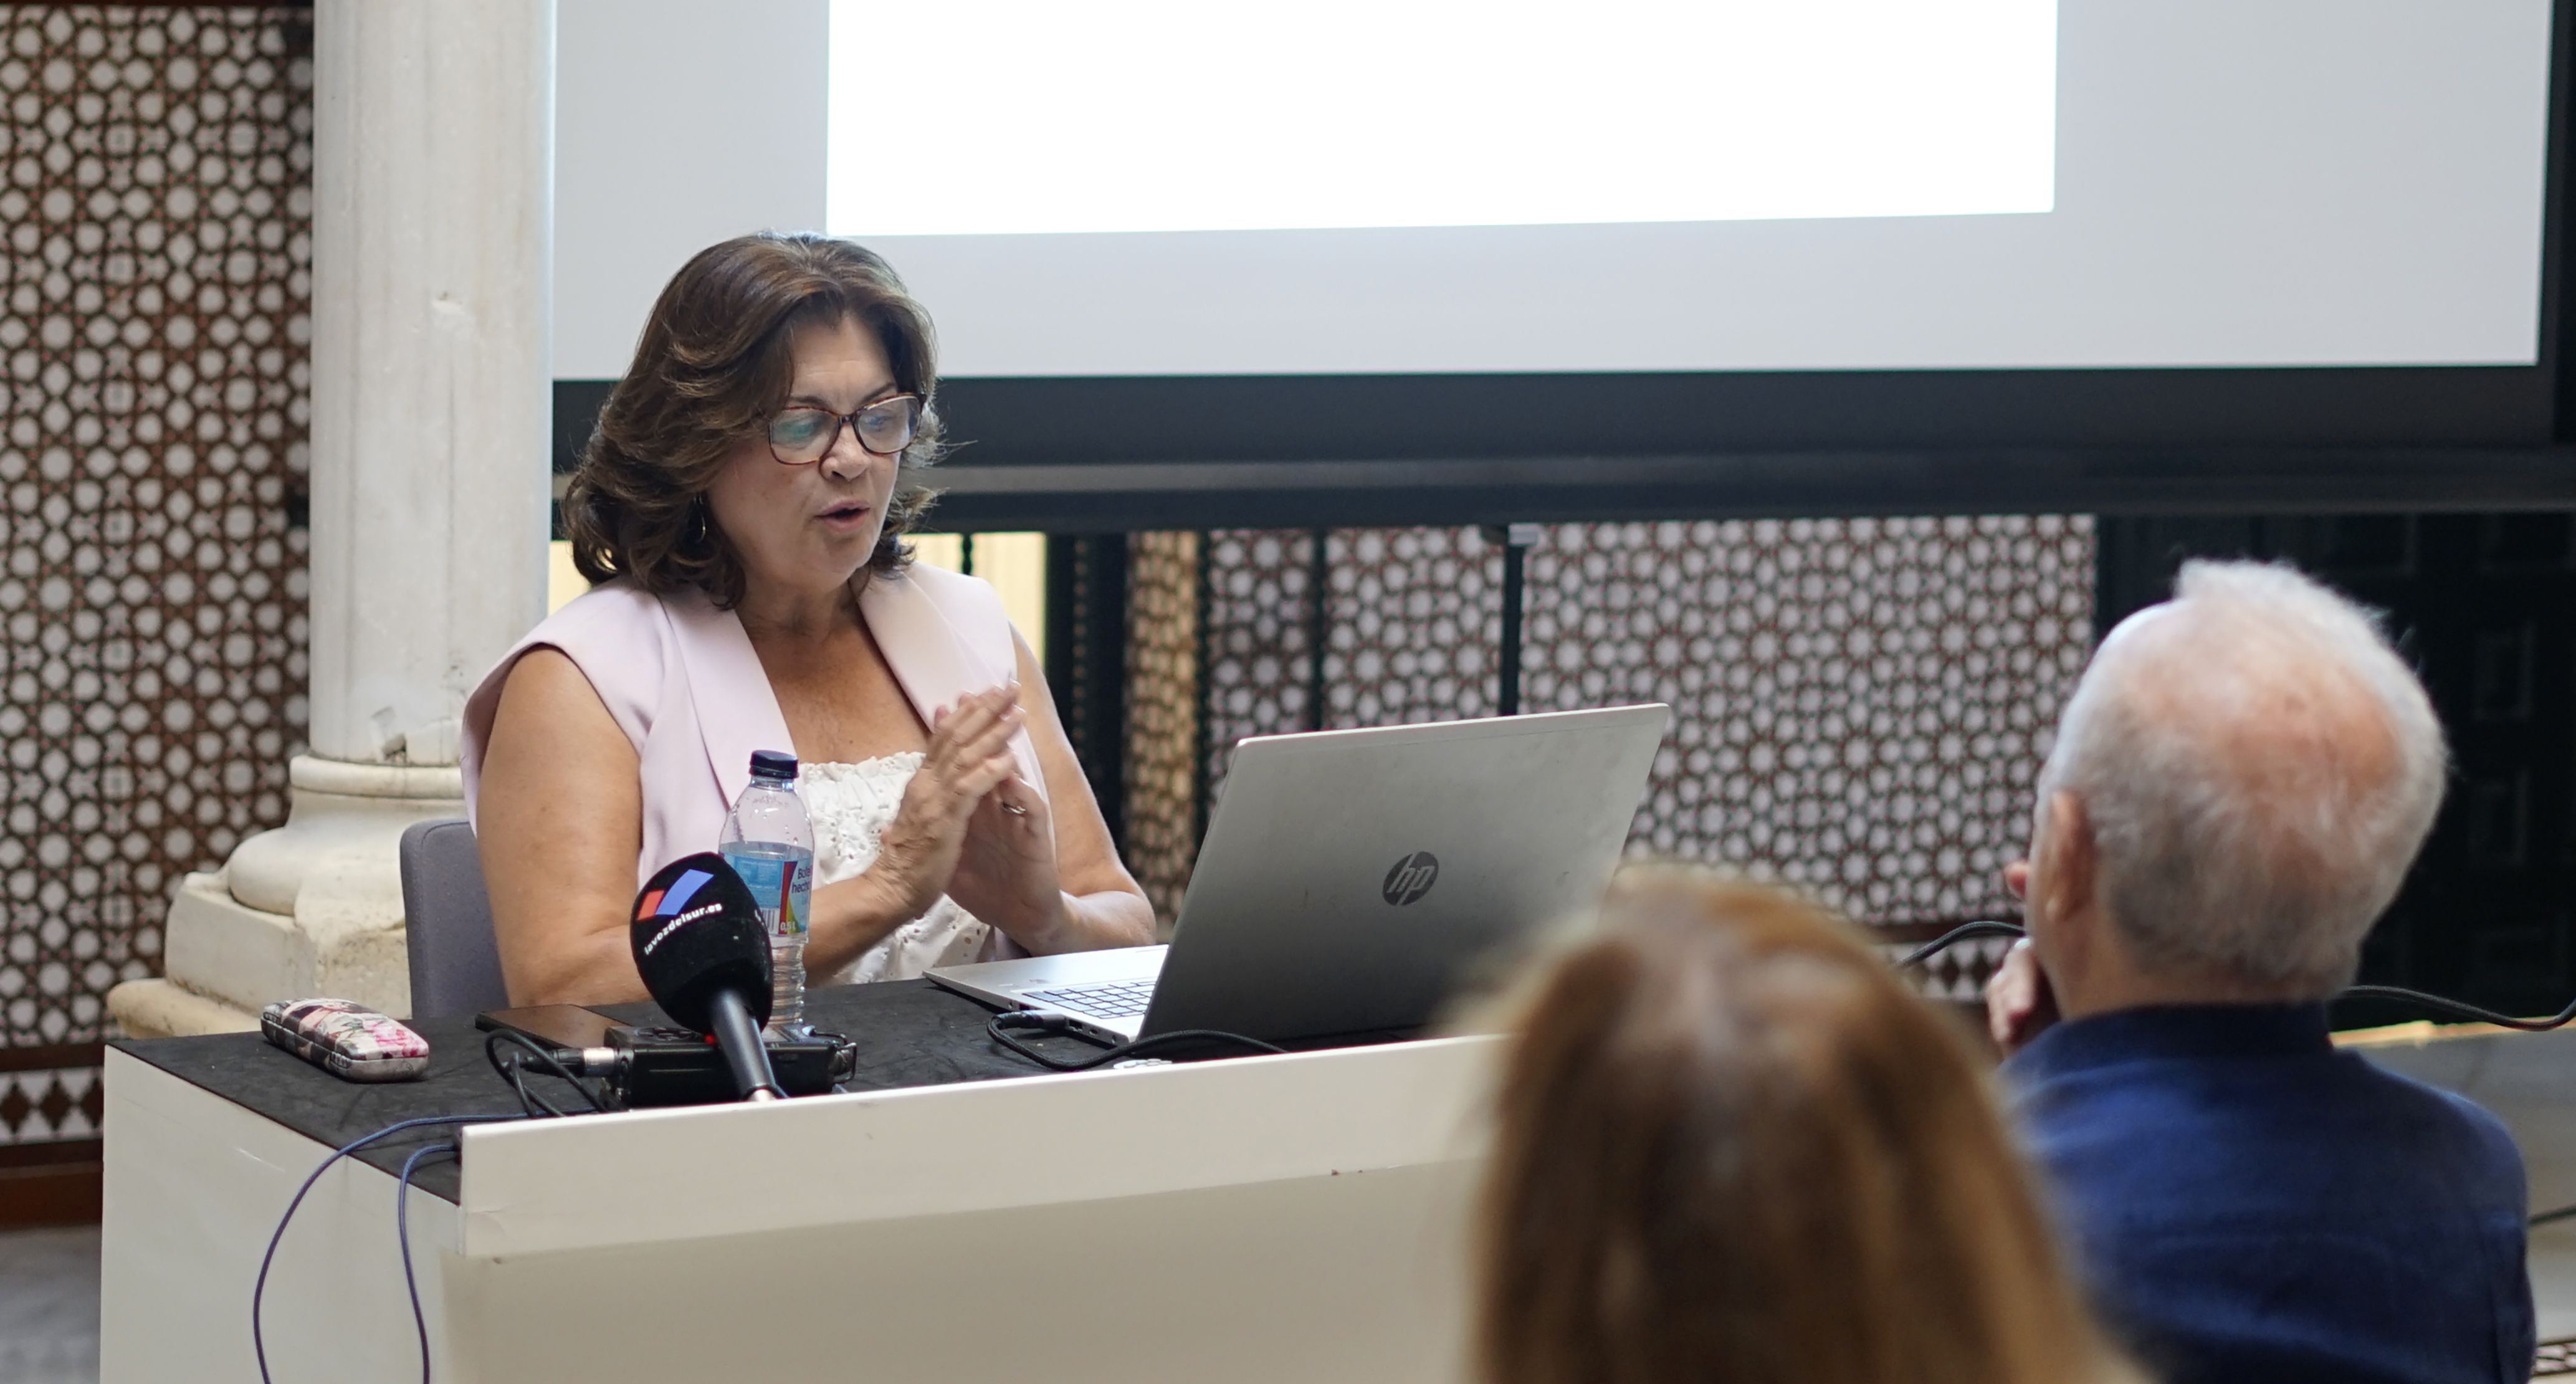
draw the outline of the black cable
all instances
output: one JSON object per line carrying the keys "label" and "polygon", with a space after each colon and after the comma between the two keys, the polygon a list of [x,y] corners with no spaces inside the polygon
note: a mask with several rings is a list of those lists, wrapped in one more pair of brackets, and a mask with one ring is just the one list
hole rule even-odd
{"label": "black cable", "polygon": [[2005,936],[2019,938],[2025,935],[2025,929],[2015,924],[1993,920],[1980,920],[1962,924],[1924,944],[1895,963],[1895,969],[1904,970],[1919,965],[1958,943],[1986,936]]}
{"label": "black cable", "polygon": [[2354,985],[2337,995],[2337,1000],[2370,999],[2411,1003],[2460,1018],[2524,1032],[2543,1032],[2558,1029],[2576,1019],[2576,1000],[2552,1016],[2539,1019],[2513,1017],[2453,999],[2401,987],[2378,985]]}
{"label": "black cable", "polygon": [[1284,1054],[1286,1049],[1245,1035],[1199,1029],[1162,1033],[1111,1046],[1088,1058],[1068,1060],[1045,1054],[1023,1042],[1012,1030],[1025,1029],[1054,1034],[1073,1034],[1068,1017],[1030,1009],[996,1014],[988,1023],[988,1034],[1003,1047],[1041,1066],[1060,1072],[1086,1071],[1135,1056],[1149,1049],[1189,1041],[1232,1044],[1268,1054]]}
{"label": "black cable", "polygon": [[2527,1226],[2534,1228],[2561,1220],[2576,1218],[2576,1204],[2532,1215],[2527,1222]]}
{"label": "black cable", "polygon": [[496,1050],[496,1044],[506,1043],[514,1045],[532,1056],[550,1073],[570,1084],[594,1112],[605,1112],[608,1108],[602,1098],[596,1093],[566,1064],[557,1050],[536,1041],[524,1033],[507,1029],[498,1029],[487,1035],[485,1046],[488,1060],[500,1071],[500,1065]]}
{"label": "black cable", "polygon": [[524,1113],[532,1117],[565,1118],[567,1113],[531,1090],[526,1083],[524,1065],[514,1053],[508,1060],[505,1071],[507,1077]]}
{"label": "black cable", "polygon": [[333,1164],[359,1150],[402,1131],[428,1126],[498,1122],[528,1118],[523,1114],[427,1116],[401,1121],[354,1140],[329,1154],[303,1182],[285,1210],[264,1253],[255,1282],[250,1316],[256,1361],[263,1384],[272,1384],[265,1355],[261,1316],[265,1284],[284,1233],[307,1194]]}
{"label": "black cable", "polygon": [[[2413,1004],[2461,1019],[2524,1032],[2547,1032],[2576,1022],[2576,999],[2553,1015],[2543,1018],[2516,1017],[2450,998],[2408,988],[2383,985],[2353,985],[2334,996],[2335,1001],[2374,1000]],[[1982,936],[2024,936],[2023,928],[1999,921],[1977,921],[1963,924],[1926,943],[1895,963],[1897,969],[1910,969],[1955,944]]]}
{"label": "black cable", "polygon": [[454,1143],[425,1146],[414,1151],[404,1164],[399,1175],[396,1205],[397,1230],[406,1288],[419,1339],[423,1384],[431,1384],[430,1345],[408,1242],[407,1195],[415,1170],[424,1159],[441,1154],[455,1155],[460,1147]]}
{"label": "black cable", "polygon": [[[512,1073],[503,1067],[497,1049],[497,1044],[510,1043],[533,1055],[542,1066],[571,1085],[594,1112],[605,1112],[608,1106],[581,1078],[566,1065],[556,1050],[537,1042],[524,1033],[509,1029],[495,1029],[487,1035],[485,1043],[487,1058],[497,1072],[508,1078]],[[539,1101],[550,1113],[558,1115],[565,1113]]]}

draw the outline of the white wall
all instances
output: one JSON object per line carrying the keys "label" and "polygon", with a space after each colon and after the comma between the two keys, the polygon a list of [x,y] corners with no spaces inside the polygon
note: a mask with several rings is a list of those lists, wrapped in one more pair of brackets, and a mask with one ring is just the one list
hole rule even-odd
{"label": "white wall", "polygon": [[821,229],[825,218],[829,0],[558,0],[554,376],[570,380],[622,376],[653,299],[690,255],[717,241],[755,230]]}

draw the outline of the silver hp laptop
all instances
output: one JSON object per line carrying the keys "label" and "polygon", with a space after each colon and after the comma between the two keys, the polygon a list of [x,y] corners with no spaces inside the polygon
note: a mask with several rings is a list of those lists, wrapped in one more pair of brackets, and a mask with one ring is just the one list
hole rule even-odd
{"label": "silver hp laptop", "polygon": [[1595,901],[1615,868],[1670,715],[1664,704],[1247,739],[1237,746],[1170,944],[932,969],[930,980],[996,1006],[1063,1013],[1078,1031],[1112,1042],[1181,1029],[1211,1029],[1274,1040],[1414,1027],[1427,1022],[1478,962],[1543,925]]}

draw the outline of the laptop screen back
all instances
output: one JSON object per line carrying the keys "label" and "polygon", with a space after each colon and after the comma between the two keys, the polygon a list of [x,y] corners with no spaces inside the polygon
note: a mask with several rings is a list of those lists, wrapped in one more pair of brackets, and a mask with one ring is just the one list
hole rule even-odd
{"label": "laptop screen back", "polygon": [[1660,704],[1414,726],[1249,739],[1238,745],[1201,850],[1143,1033],[1209,1028],[1275,1039],[1419,1026],[1434,1019],[1455,990],[1510,955],[1536,931],[1593,904],[1614,872],[1670,713]]}

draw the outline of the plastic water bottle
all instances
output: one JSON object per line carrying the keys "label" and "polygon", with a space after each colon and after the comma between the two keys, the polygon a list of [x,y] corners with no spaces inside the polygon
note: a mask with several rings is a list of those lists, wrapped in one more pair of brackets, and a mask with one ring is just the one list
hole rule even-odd
{"label": "plastic water bottle", "polygon": [[815,837],[805,805],[794,789],[799,765],[793,754],[759,750],[750,757],[751,781],[729,812],[719,841],[720,855],[736,870],[758,902],[771,939],[773,971],[772,1029],[787,1030],[803,1025],[805,985],[803,955],[808,929]]}

